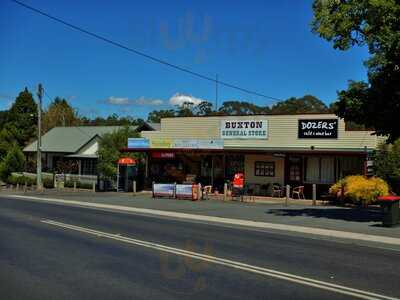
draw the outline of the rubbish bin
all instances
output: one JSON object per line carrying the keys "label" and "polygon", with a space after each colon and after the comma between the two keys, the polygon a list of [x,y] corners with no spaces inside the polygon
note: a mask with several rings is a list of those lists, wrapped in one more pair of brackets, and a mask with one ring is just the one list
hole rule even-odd
{"label": "rubbish bin", "polygon": [[382,224],[383,226],[387,227],[391,227],[396,225],[400,223],[400,208],[399,206],[400,196],[381,196],[383,197],[378,197],[378,202],[381,206],[383,215]]}

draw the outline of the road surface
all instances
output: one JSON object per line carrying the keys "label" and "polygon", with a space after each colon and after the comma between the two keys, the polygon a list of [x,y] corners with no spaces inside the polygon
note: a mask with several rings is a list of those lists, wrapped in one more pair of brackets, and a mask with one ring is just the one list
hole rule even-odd
{"label": "road surface", "polygon": [[294,236],[283,233],[271,233],[231,227],[195,223],[187,221],[57,205],[30,201],[0,198],[0,299],[211,299],[391,299],[400,298],[400,253],[396,251]]}

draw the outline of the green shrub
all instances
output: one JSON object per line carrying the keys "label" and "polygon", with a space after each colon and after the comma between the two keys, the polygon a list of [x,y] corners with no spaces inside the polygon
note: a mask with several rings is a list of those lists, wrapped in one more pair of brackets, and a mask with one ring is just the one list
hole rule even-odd
{"label": "green shrub", "polygon": [[25,157],[21,150],[18,146],[14,145],[7,153],[7,154],[0,164],[0,177],[3,181],[7,181],[10,176],[11,176],[12,172],[22,172],[24,168],[25,162]]}
{"label": "green shrub", "polygon": [[[76,183],[76,187],[80,189],[92,189],[93,187],[92,183],[84,183],[77,181]],[[75,187],[74,186],[74,181],[70,180],[69,180],[64,183],[64,187],[71,188]]]}
{"label": "green shrub", "polygon": [[43,182],[43,187],[49,189],[54,188],[54,180],[50,178],[43,178],[42,184]]}
{"label": "green shrub", "polygon": [[77,185],[78,188],[83,189],[91,189],[93,188],[93,184],[91,183],[86,183],[78,182]]}
{"label": "green shrub", "polygon": [[25,175],[20,176],[14,175],[12,175],[7,178],[6,183],[10,184],[15,185],[19,184],[20,186],[24,186],[26,182],[27,186],[31,186],[36,184],[36,178],[32,177],[24,176]]}
{"label": "green shrub", "polygon": [[74,186],[74,181],[68,180],[70,181],[67,181],[64,183],[64,187],[71,188],[75,187]]}

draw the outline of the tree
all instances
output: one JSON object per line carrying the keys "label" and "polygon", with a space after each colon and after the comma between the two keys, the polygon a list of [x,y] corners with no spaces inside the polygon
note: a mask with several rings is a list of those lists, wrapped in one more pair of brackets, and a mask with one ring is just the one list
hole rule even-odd
{"label": "tree", "polygon": [[16,127],[12,125],[8,124],[7,125],[3,127],[0,131],[0,160],[5,156],[10,149],[17,145],[15,138],[18,134],[18,131]]}
{"label": "tree", "polygon": [[176,115],[182,117],[190,117],[194,116],[194,112],[195,104],[191,102],[185,102],[181,104],[183,105],[178,105],[176,109]]}
{"label": "tree", "polygon": [[0,131],[6,123],[7,121],[8,111],[0,111]]}
{"label": "tree", "polygon": [[196,115],[201,116],[207,116],[212,115],[213,111],[213,107],[212,103],[211,103],[207,101],[203,101],[195,107]]}
{"label": "tree", "polygon": [[375,129],[377,135],[388,135],[388,143],[396,140],[400,135],[400,127],[397,123],[397,118],[400,114],[400,2],[395,0],[361,0],[357,1],[351,0],[315,0],[313,4],[314,16],[312,27],[314,33],[333,43],[333,48],[341,50],[347,50],[353,46],[367,46],[370,54],[369,59],[364,63],[368,69],[368,83],[350,81],[348,90],[338,92],[339,98],[336,113],[347,121],[353,121]]}
{"label": "tree", "polygon": [[[107,133],[102,136],[99,142],[99,147],[98,154],[99,158],[97,167],[100,174],[105,177],[114,177],[117,173],[117,163],[118,159],[122,157],[121,149],[127,146],[127,142],[128,138],[140,137],[139,135],[135,130],[128,126],[125,127],[111,133]],[[124,157],[129,156],[134,157],[134,154],[123,154]]]}
{"label": "tree", "polygon": [[19,146],[23,147],[34,138],[36,134],[37,114],[37,106],[35,102],[31,93],[25,87],[24,91],[20,92],[18,96],[8,112],[7,121],[6,125],[15,127],[17,130],[15,137],[15,139]]}
{"label": "tree", "polygon": [[160,123],[160,120],[163,118],[171,117],[175,117],[176,113],[175,110],[171,109],[167,110],[155,110],[149,113],[148,116],[147,121],[149,122],[156,123]]}
{"label": "tree", "polygon": [[271,109],[271,113],[282,114],[310,113],[324,113],[329,112],[329,108],[320,100],[314,96],[310,95],[305,95],[304,97],[298,98],[293,97],[286,100],[273,105]]}
{"label": "tree", "polygon": [[4,181],[6,181],[13,171],[14,172],[22,172],[24,169],[25,161],[25,157],[20,148],[16,145],[14,145],[7,154],[0,164],[0,179]]}
{"label": "tree", "polygon": [[400,192],[400,138],[392,144],[383,144],[379,145],[378,149],[375,156],[374,164],[376,175],[386,180],[391,186],[394,191],[398,193]]}
{"label": "tree", "polygon": [[218,114],[223,115],[249,115],[267,113],[269,112],[269,108],[266,106],[267,107],[262,107],[255,105],[255,104],[244,101],[227,101],[222,104],[218,111]]}
{"label": "tree", "polygon": [[75,109],[70,106],[66,100],[59,97],[56,97],[53,102],[49,104],[47,111],[43,115],[43,119],[42,123],[43,133],[44,133],[55,127],[60,126],[75,126],[80,124],[81,122]]}

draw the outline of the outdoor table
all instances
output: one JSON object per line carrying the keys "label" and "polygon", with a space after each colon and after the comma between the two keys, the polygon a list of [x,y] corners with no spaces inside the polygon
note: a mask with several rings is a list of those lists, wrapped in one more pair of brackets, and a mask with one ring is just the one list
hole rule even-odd
{"label": "outdoor table", "polygon": [[400,196],[389,195],[387,196],[382,196],[377,198],[378,203],[381,205],[383,214],[383,218],[382,222],[383,226],[388,227],[395,226],[393,225],[399,224],[400,220],[400,210],[399,206]]}

